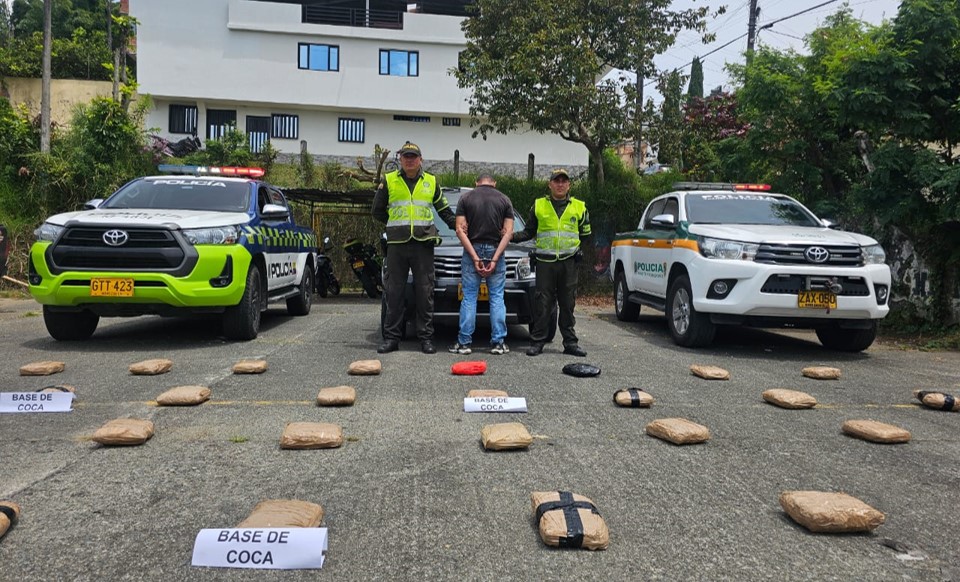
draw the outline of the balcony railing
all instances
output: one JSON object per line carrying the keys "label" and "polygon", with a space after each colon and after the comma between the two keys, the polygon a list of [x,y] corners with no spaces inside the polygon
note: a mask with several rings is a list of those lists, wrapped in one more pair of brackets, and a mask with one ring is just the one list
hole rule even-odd
{"label": "balcony railing", "polygon": [[374,28],[403,29],[403,12],[383,10],[371,10],[313,5],[304,5],[302,11],[302,23]]}

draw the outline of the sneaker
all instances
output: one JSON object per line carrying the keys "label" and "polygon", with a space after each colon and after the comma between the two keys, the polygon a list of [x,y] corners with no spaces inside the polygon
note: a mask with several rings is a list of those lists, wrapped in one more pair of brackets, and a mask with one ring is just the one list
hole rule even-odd
{"label": "sneaker", "polygon": [[536,356],[542,353],[545,344],[536,342],[535,343],[531,343],[526,352],[526,355],[531,356]]}
{"label": "sneaker", "polygon": [[386,340],[377,347],[377,352],[381,354],[388,353],[399,350],[399,342],[396,340]]}
{"label": "sneaker", "polygon": [[588,353],[580,347],[578,345],[574,344],[565,347],[563,351],[564,354],[570,355],[578,357],[585,357]]}
{"label": "sneaker", "polygon": [[427,354],[435,354],[436,350],[431,340],[426,339],[421,341],[421,349],[422,353]]}
{"label": "sneaker", "polygon": [[463,345],[458,342],[452,346],[447,350],[451,353],[466,355],[471,354],[472,350],[470,345]]}
{"label": "sneaker", "polygon": [[493,345],[491,349],[491,354],[500,355],[510,352],[509,347],[505,343],[501,341]]}

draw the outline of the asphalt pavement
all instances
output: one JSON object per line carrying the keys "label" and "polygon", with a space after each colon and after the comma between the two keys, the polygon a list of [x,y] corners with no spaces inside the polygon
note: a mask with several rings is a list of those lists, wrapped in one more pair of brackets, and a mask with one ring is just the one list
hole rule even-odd
{"label": "asphalt pavement", "polygon": [[[527,357],[524,327],[510,327],[510,354],[421,355],[417,341],[405,341],[399,352],[377,356],[379,302],[354,295],[317,300],[307,317],[288,317],[280,307],[268,311],[258,340],[230,343],[219,335],[217,319],[108,319],[86,343],[60,343],[47,337],[38,305],[29,300],[0,299],[0,392],[30,391],[57,382],[77,386],[75,409],[70,413],[0,414],[0,499],[13,499],[24,509],[20,521],[0,541],[0,580],[658,580],[960,580],[960,414],[921,409],[910,392],[917,387],[960,393],[960,353],[916,353],[877,345],[861,355],[824,351],[811,333],[725,329],[713,348],[693,350],[673,346],[662,315],[643,315],[639,323],[619,323],[608,308],[579,309],[577,327],[587,358],[564,357],[553,343],[539,357]],[[323,570],[280,571],[192,568],[193,539],[202,528],[234,528],[262,499],[301,499],[323,505],[330,546]],[[530,504],[531,491],[568,490],[592,498],[610,529],[610,548],[596,552],[546,547],[539,539]],[[796,524],[779,508],[778,497],[785,490],[844,491],[885,513],[886,522],[870,534],[814,535]],[[292,420],[341,424],[347,440],[340,449],[295,452],[278,448],[283,426]],[[102,447],[89,439],[98,426],[118,416],[152,419],[156,435],[139,447]],[[462,397],[472,388],[501,389],[528,399],[527,414],[464,414]],[[647,422],[666,417],[684,417],[708,427],[713,437],[702,445],[676,446],[644,434]],[[483,424],[522,421],[535,439],[526,452],[484,452],[478,438]],[[872,419],[906,428],[913,434],[909,444],[879,445],[844,436],[839,427],[847,419]],[[152,400],[171,386],[199,383],[211,387],[212,401],[193,408],[159,408]],[[770,387],[808,391],[820,404],[813,410],[784,410],[765,403],[759,394]],[[358,402],[348,408],[319,408],[313,403],[320,387],[355,385]],[[617,408],[611,401],[615,389],[641,387],[656,398],[651,409]],[[171,372],[157,376],[131,376],[128,364],[160,356],[174,361]],[[50,377],[20,377],[19,366],[38,360],[63,360],[66,371]],[[690,375],[690,364],[712,364],[730,370],[730,381],[708,381]],[[264,375],[232,375],[231,364],[246,358],[264,358],[270,367]],[[600,366],[600,377],[583,379],[562,375],[562,366],[575,360]],[[377,358],[384,362],[381,376],[348,376],[349,362]],[[483,359],[489,371],[480,377],[451,376],[453,362]],[[800,376],[808,364],[840,367],[840,381],[817,381]],[[455,341],[455,329],[439,328],[435,341],[440,349]],[[480,327],[474,345],[486,344],[488,329]]]}

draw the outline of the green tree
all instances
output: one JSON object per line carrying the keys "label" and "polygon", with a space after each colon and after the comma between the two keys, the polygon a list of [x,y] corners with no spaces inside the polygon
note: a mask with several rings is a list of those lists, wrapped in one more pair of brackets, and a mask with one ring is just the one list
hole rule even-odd
{"label": "green tree", "polygon": [[530,0],[522,3],[509,0],[477,0],[473,15],[463,23],[468,48],[462,53],[460,67],[454,72],[460,87],[470,90],[469,104],[474,136],[504,133],[526,127],[541,133],[553,133],[568,141],[582,144],[589,151],[594,177],[601,185],[604,180],[602,151],[630,134],[637,122],[623,114],[623,98],[614,80],[599,81],[610,68],[653,70],[653,57],[672,45],[679,30],[694,28],[702,30],[706,8],[675,13],[668,10],[669,0],[649,0],[641,5],[629,0],[596,0],[589,2],[570,0]]}
{"label": "green tree", "polygon": [[658,89],[663,97],[658,113],[651,126],[651,143],[655,144],[657,151],[657,158],[659,163],[682,167],[681,145],[684,128],[684,118],[681,103],[684,78],[677,69],[661,78]]}
{"label": "green tree", "polygon": [[687,95],[687,101],[688,103],[697,98],[702,98],[704,94],[704,89],[703,85],[704,81],[703,68],[702,63],[698,57],[695,56],[691,64],[691,72],[689,80]]}

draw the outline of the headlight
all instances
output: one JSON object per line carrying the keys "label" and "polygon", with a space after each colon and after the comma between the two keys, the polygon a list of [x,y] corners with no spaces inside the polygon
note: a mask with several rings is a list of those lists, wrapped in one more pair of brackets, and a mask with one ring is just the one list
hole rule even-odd
{"label": "headlight", "polygon": [[885,264],[885,252],[879,244],[861,247],[862,256],[865,264]]}
{"label": "headlight", "polygon": [[60,235],[64,231],[65,227],[46,222],[36,229],[35,229],[34,234],[38,241],[55,241]]}
{"label": "headlight", "polygon": [[524,257],[519,260],[516,267],[517,275],[517,279],[526,279],[532,277],[533,273],[531,268],[530,261],[529,257]]}
{"label": "headlight", "polygon": [[737,260],[744,260],[753,261],[756,255],[759,247],[759,244],[709,238],[704,237],[700,239],[700,251],[706,258]]}
{"label": "headlight", "polygon": [[207,244],[235,244],[240,236],[236,226],[226,226],[224,227],[182,230],[184,235],[190,243],[194,245]]}

